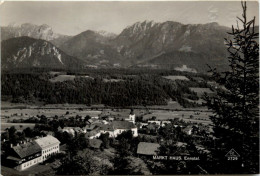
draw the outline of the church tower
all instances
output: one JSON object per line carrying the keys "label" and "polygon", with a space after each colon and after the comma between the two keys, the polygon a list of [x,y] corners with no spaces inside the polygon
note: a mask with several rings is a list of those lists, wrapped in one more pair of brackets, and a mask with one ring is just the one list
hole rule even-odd
{"label": "church tower", "polygon": [[135,117],[134,110],[132,108],[129,115],[129,121],[134,123],[135,125]]}

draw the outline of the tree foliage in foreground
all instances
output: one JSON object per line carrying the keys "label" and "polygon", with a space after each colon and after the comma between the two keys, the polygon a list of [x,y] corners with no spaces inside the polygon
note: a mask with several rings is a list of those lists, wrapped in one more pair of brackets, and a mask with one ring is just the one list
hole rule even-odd
{"label": "tree foliage in foreground", "polygon": [[[242,18],[238,18],[241,24],[234,28],[232,25],[232,30],[229,34],[233,38],[229,40],[225,38],[226,44],[229,55],[228,59],[229,63],[230,71],[222,73],[217,72],[216,69],[211,69],[213,76],[217,82],[225,86],[227,91],[218,93],[217,97],[211,98],[207,97],[208,107],[214,111],[215,115],[210,118],[214,124],[214,131],[216,147],[212,150],[213,158],[215,159],[211,169],[215,173],[233,173],[248,174],[259,173],[259,107],[259,52],[258,35],[255,25],[255,18],[248,21],[246,14],[247,9],[246,2],[242,2],[243,13]],[[229,161],[225,155],[233,148],[239,155],[238,160]]]}

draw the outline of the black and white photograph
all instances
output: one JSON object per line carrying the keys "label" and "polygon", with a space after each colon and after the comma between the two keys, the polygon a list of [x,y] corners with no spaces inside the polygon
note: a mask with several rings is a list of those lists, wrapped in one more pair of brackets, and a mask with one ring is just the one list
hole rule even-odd
{"label": "black and white photograph", "polygon": [[43,176],[66,175],[222,175],[259,174],[259,22],[259,4],[258,0],[210,1],[196,0],[192,1],[62,1],[0,1],[1,64],[1,104],[1,167],[0,176]]}

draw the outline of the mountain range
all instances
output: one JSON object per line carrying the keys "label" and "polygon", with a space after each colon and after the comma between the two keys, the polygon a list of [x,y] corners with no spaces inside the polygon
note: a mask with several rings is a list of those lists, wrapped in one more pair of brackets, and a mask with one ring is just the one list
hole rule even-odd
{"label": "mountain range", "polygon": [[82,61],[74,57],[68,55],[55,46],[51,43],[47,41],[40,39],[36,39],[28,37],[22,36],[24,37],[13,38],[6,40],[2,41],[1,53],[1,65],[2,69],[30,68],[31,67],[55,68],[63,69],[74,68],[79,68],[83,65]]}
{"label": "mountain range", "polygon": [[[226,47],[224,43],[224,38],[229,36],[227,34],[231,29],[227,27],[221,26],[216,23],[200,24],[182,24],[177,22],[169,21],[158,23],[151,21],[144,21],[133,24],[127,27],[118,35],[105,32],[106,31],[97,31],[87,30],[75,36],[68,36],[54,33],[49,25],[43,25],[23,24],[19,26],[13,26],[1,27],[2,53],[2,68],[9,68],[25,66],[32,67],[38,66],[41,67],[49,67],[50,63],[53,68],[57,63],[57,67],[66,67],[68,62],[74,67],[88,66],[105,67],[142,67],[169,68],[171,69],[185,67],[190,68],[199,72],[204,72],[208,69],[207,64],[221,69],[227,68],[227,56]],[[58,60],[56,49],[62,56],[62,63]],[[40,50],[48,51],[42,56]],[[21,55],[23,50],[28,54]],[[22,62],[18,59],[19,57],[23,57]],[[46,49],[46,44],[50,49]],[[51,62],[52,58],[55,61]],[[28,53],[31,53],[30,57]]]}

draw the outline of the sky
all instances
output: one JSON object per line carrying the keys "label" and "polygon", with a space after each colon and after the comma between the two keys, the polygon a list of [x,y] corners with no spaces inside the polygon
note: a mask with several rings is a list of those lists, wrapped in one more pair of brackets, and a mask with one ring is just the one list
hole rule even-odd
{"label": "sky", "polygon": [[[102,30],[118,34],[126,27],[133,24],[138,21],[151,20],[158,22],[173,21],[180,22],[184,24],[203,24],[212,22],[216,22],[221,25],[231,27],[231,25],[236,25],[236,16],[241,17],[242,10],[240,1],[213,1],[209,2],[203,1],[159,1],[138,1],[133,2],[125,1],[110,1],[106,2],[102,1],[96,2],[87,1],[83,2],[81,1],[75,2],[69,1],[49,2],[51,1],[26,2],[8,1],[10,2],[5,2],[0,5],[0,26],[6,26],[10,24],[15,24],[19,25],[25,23],[30,23],[39,25],[44,24],[51,26],[54,32],[69,35],[75,35],[87,30],[94,30],[98,31]],[[250,19],[255,16],[258,25],[259,7],[258,2],[247,2],[248,10],[248,18]]]}

